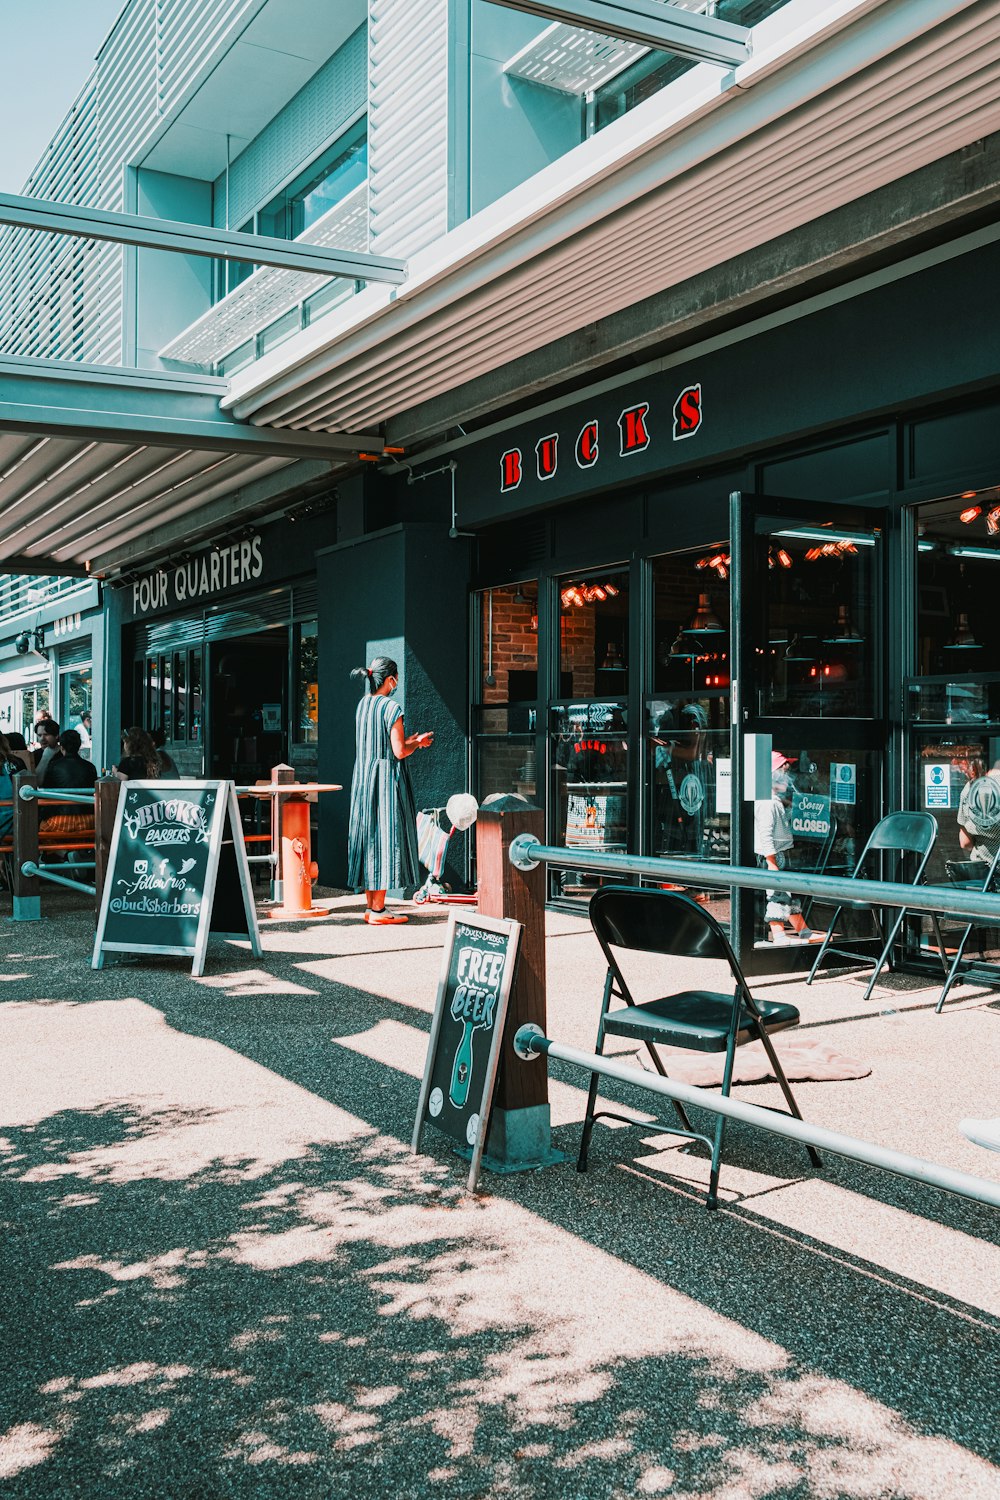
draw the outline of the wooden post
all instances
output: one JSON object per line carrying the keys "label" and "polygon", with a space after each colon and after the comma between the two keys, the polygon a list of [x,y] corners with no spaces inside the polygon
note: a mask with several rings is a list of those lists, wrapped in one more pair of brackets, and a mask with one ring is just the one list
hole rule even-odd
{"label": "wooden post", "polygon": [[481,809],[477,822],[478,909],[483,915],[517,920],[523,927],[517,972],[509,1003],[494,1104],[484,1164],[490,1170],[510,1171],[538,1167],[564,1158],[551,1147],[547,1070],[542,1057],[527,1063],[517,1058],[510,1043],[519,1026],[532,1022],[546,1031],[545,893],[546,881],[544,866],[529,872],[518,871],[509,860],[510,843],[518,834],[529,833],[542,840],[544,833],[544,813],[538,808],[519,806]]}
{"label": "wooden post", "polygon": [[24,877],[21,866],[26,862],[39,862],[39,812],[37,799],[25,800],[20,797],[20,787],[37,787],[36,773],[22,772],[13,777],[13,831],[12,836],[13,892],[13,917],[15,921],[41,920],[39,877]]}
{"label": "wooden post", "polygon": [[95,785],[95,921],[101,907],[103,889],[109,865],[109,857],[118,803],[122,782],[115,776],[98,779]]}

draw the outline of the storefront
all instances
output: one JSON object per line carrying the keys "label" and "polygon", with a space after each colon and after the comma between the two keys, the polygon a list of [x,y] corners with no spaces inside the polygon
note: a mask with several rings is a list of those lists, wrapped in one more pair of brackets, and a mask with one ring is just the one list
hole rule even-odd
{"label": "storefront", "polygon": [[103,750],[101,726],[104,621],[101,606],[101,588],[97,582],[9,575],[0,580],[4,618],[0,649],[0,733],[20,732],[30,746],[34,741],[34,725],[38,714],[47,713],[63,728],[78,729],[83,741],[82,754],[100,759]]}
{"label": "storefront", "polygon": [[[789,763],[795,866],[829,874],[849,872],[879,816],[893,808],[927,808],[939,824],[930,878],[945,878],[945,862],[960,857],[956,812],[962,786],[1000,758],[1000,631],[992,601],[993,574],[1000,578],[1000,377],[993,333],[1000,308],[1000,251],[994,238],[915,266],[713,348],[664,360],[641,375],[562,401],[458,454],[459,521],[480,532],[473,624],[472,762],[477,793],[517,790],[544,805],[551,844],[753,863],[754,803],[743,798],[743,736],[762,733]],[[732,927],[745,963],[756,969],[804,962],[804,954],[770,948],[761,897],[704,896]],[[579,902],[600,877],[551,870],[551,899]]]}
{"label": "storefront", "polygon": [[267,776],[274,764],[290,763],[301,777],[316,779],[319,738],[319,634],[314,548],[335,533],[335,517],[323,514],[303,523],[280,522],[258,528],[247,525],[218,545],[181,556],[153,570],[125,578],[111,596],[121,654],[121,728],[133,724],[164,729],[168,749],[184,776],[231,777],[245,783]]}

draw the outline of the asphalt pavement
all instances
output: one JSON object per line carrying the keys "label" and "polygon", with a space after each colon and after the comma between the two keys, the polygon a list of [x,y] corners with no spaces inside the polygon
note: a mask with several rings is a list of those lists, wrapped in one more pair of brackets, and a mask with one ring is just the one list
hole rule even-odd
{"label": "asphalt pavement", "polygon": [[[718,1214],[704,1209],[705,1152],[642,1130],[653,1108],[639,1087],[606,1086],[637,1124],[596,1126],[588,1174],[574,1170],[585,1096],[581,1074],[554,1062],[550,1084],[554,1143],[568,1159],[537,1173],[485,1176],[477,1198],[463,1192],[466,1165],[430,1130],[418,1158],[408,1151],[447,916],[440,908],[413,908],[407,925],[368,928],[356,897],[328,896],[329,920],[296,926],[263,920],[264,957],[214,938],[203,978],[182,959],[130,957],[90,969],[93,917],[76,892],[44,892],[42,922],[16,925],[0,897],[0,1206],[4,1251],[0,1377],[0,1496],[63,1500],[379,1497],[669,1497],[673,1500],[996,1500],[1000,1493],[1000,1217],[997,1210],[836,1158],[813,1170],[801,1147],[735,1124],[729,1132]],[[866,1005],[860,979],[840,973],[806,989],[800,978],[755,984],[756,993],[800,1006],[796,1038],[865,1064],[867,1077],[793,1085],[806,1119],[998,1181],[1000,1159],[961,1138],[959,1117],[1000,1113],[1000,992],[964,985],[935,1017],[936,984],[891,974]],[[575,1046],[592,1048],[602,979],[599,951],[583,919],[548,915],[549,1032]],[[739,1098],[779,1107],[775,1085],[742,1085]]]}

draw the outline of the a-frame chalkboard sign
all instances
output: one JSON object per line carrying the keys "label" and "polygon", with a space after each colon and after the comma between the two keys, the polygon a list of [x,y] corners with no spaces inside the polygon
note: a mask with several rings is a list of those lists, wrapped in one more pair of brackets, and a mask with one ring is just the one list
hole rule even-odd
{"label": "a-frame chalkboard sign", "polygon": [[451,912],[411,1148],[417,1153],[423,1128],[427,1122],[464,1147],[472,1146],[472,1160],[467,1184],[469,1192],[475,1191],[487,1136],[509,998],[513,982],[522,928],[520,922]]}
{"label": "a-frame chalkboard sign", "polygon": [[119,797],[91,965],[101,969],[106,952],[192,956],[192,974],[203,974],[209,933],[249,938],[251,952],[259,957],[261,946],[243,836],[233,782],[226,781],[126,781]]}

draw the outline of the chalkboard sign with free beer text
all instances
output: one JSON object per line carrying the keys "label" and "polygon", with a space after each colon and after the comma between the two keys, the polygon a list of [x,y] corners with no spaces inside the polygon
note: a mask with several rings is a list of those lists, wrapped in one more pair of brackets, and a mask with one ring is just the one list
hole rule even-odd
{"label": "chalkboard sign with free beer text", "polygon": [[241,824],[231,781],[127,781],[120,792],[96,934],[92,967],[102,968],[105,952],[151,953],[194,957],[193,974],[203,973],[209,930],[250,938],[251,951],[258,956],[261,951]]}
{"label": "chalkboard sign with free beer text", "polygon": [[418,1150],[423,1127],[428,1122],[463,1146],[472,1146],[472,1160],[468,1182],[469,1191],[475,1190],[486,1139],[509,997],[512,986],[522,928],[518,922],[452,912],[450,918],[412,1144],[413,1152]]}

